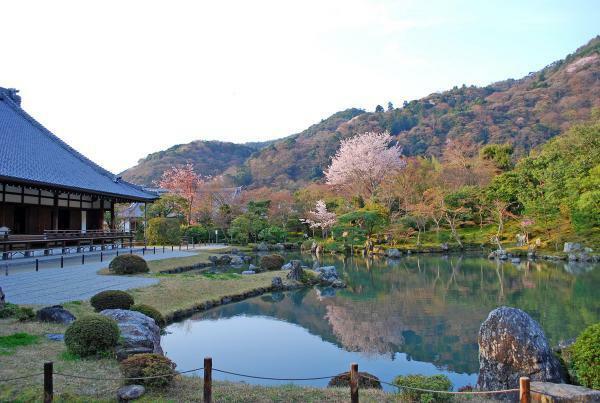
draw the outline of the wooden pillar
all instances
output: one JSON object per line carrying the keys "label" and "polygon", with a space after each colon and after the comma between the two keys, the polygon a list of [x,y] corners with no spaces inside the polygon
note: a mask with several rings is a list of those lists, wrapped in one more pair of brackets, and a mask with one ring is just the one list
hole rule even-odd
{"label": "wooden pillar", "polygon": [[350,375],[351,403],[358,403],[359,401],[359,381],[358,364],[354,363],[352,365],[351,363]]}
{"label": "wooden pillar", "polygon": [[206,357],[204,360],[204,370],[203,368],[204,373],[203,394],[203,398],[205,403],[212,403],[212,358]]}
{"label": "wooden pillar", "polygon": [[522,377],[520,378],[519,387],[519,399],[520,403],[530,403],[531,401],[530,390],[530,378],[528,377]]}
{"label": "wooden pillar", "polygon": [[54,199],[52,213],[52,230],[58,230],[59,228],[58,215],[59,217],[58,200],[58,192],[54,191]]}
{"label": "wooden pillar", "polygon": [[44,365],[44,403],[51,403],[53,400],[53,362],[45,362]]}
{"label": "wooden pillar", "polygon": [[115,222],[115,217],[114,200],[111,200],[110,209],[110,228],[111,230],[115,230],[116,229]]}
{"label": "wooden pillar", "polygon": [[146,244],[147,224],[147,204],[148,203],[144,202],[144,230],[143,228],[144,234],[144,244]]}

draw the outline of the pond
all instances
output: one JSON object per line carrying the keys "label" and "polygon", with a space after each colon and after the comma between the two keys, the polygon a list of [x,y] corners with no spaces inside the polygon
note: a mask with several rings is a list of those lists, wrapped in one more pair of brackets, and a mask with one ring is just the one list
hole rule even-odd
{"label": "pond", "polygon": [[[268,294],[213,309],[168,327],[161,341],[166,355],[176,362],[180,370],[200,367],[204,356],[212,356],[214,368],[252,375],[283,378],[302,378],[334,375],[347,370],[352,362],[359,363],[359,370],[370,372],[386,382],[401,374],[446,374],[456,388],[476,383],[478,368],[477,332],[482,322],[494,307],[505,305],[523,309],[541,324],[552,345],[577,335],[587,326],[600,320],[600,266],[591,264],[536,262],[509,263],[492,261],[476,256],[410,256],[397,260],[378,258],[369,259],[328,255],[320,258],[317,265],[335,265],[349,288],[341,290],[314,288]],[[213,379],[273,385],[287,382],[241,378],[237,376],[214,372]],[[287,254],[286,260],[297,258],[312,267],[316,258],[308,254]],[[327,380],[296,381],[300,385],[327,386]]]}

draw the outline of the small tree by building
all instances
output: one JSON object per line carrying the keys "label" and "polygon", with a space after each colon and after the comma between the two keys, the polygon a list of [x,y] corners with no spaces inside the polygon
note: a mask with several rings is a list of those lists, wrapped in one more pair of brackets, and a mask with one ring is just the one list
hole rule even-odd
{"label": "small tree by building", "polygon": [[188,224],[192,225],[192,208],[197,194],[204,181],[200,175],[196,174],[191,163],[172,167],[163,173],[162,177],[158,184],[160,187],[185,198],[188,204],[187,219]]}

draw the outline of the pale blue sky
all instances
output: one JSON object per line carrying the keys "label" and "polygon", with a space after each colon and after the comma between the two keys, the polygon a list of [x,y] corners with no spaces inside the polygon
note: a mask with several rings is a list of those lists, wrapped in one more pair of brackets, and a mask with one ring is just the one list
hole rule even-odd
{"label": "pale blue sky", "polygon": [[427,1],[309,0],[292,2],[275,0],[201,2],[189,1],[110,0],[94,3],[75,0],[24,0],[0,4],[4,32],[10,34],[2,44],[4,58],[0,64],[0,86],[20,88],[25,109],[67,142],[103,166],[116,172],[126,168],[148,153],[197,139],[215,139],[238,142],[272,139],[295,133],[343,108],[358,107],[373,110],[375,105],[414,99],[464,83],[482,85],[508,78],[519,78],[565,56],[600,33],[600,1]]}

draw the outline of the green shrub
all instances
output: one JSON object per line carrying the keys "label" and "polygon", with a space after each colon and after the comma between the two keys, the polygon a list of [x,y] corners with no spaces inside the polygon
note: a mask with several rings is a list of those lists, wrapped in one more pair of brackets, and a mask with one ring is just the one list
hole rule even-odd
{"label": "green shrub", "polygon": [[33,319],[35,317],[35,313],[33,309],[29,307],[21,307],[15,304],[10,303],[6,303],[2,309],[0,309],[0,319],[9,318],[16,318],[20,321],[25,321]]}
{"label": "green shrub", "polygon": [[126,254],[115,257],[110,263],[109,266],[109,272],[121,275],[128,274],[133,274],[146,273],[150,271],[146,262],[142,257],[132,254]]}
{"label": "green shrub", "polygon": [[157,325],[162,329],[166,324],[165,320],[162,314],[158,310],[151,306],[143,304],[131,306],[131,310],[139,312],[153,319]]}
{"label": "green shrub", "polygon": [[280,270],[283,265],[285,261],[281,255],[275,254],[270,255],[266,255],[261,257],[260,262],[260,267],[264,270]]}
{"label": "green shrub", "polygon": [[141,383],[149,387],[159,388],[168,386],[172,382],[175,375],[175,364],[168,358],[158,354],[146,353],[148,354],[137,354],[129,357],[121,362],[121,370],[124,377],[129,378],[148,377],[162,375],[166,376],[156,378],[130,381],[130,383]]}
{"label": "green shrub", "polygon": [[133,297],[129,294],[123,291],[115,290],[107,290],[99,293],[93,296],[90,301],[95,310],[99,312],[106,309],[129,309],[134,303]]}
{"label": "green shrub", "polygon": [[35,311],[30,307],[19,307],[19,309],[16,316],[18,320],[23,322],[24,321],[32,320],[35,316]]}
{"label": "green shrub", "polygon": [[272,243],[277,243],[284,242],[287,236],[287,232],[281,228],[276,226],[270,226],[261,230],[258,235],[259,240]]}
{"label": "green shrub", "polygon": [[184,233],[186,237],[188,237],[190,241],[197,243],[201,241],[207,241],[209,236],[209,232],[207,228],[206,228],[201,225],[191,225],[186,228]]}
{"label": "green shrub", "polygon": [[67,328],[64,339],[69,353],[83,357],[97,355],[111,351],[117,344],[120,333],[117,322],[110,318],[99,314],[90,314],[77,319]]}
{"label": "green shrub", "polygon": [[583,386],[594,389],[600,389],[600,322],[586,328],[577,339],[571,349],[571,356],[573,368],[575,372],[577,380]]}
{"label": "green shrub", "polygon": [[149,244],[162,245],[177,245],[180,243],[182,235],[181,227],[178,220],[171,218],[157,217],[149,220],[148,223],[148,227],[146,231],[147,240]]}
{"label": "green shrub", "polygon": [[[453,386],[447,376],[439,374],[431,376],[419,375],[413,375],[397,376],[393,381],[396,385],[417,388],[444,391],[451,391]],[[416,391],[408,389],[401,389],[400,394],[403,401],[422,402],[439,402],[448,401],[451,399],[451,395],[445,394],[439,394]]]}

